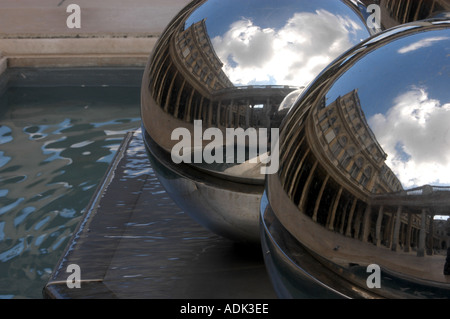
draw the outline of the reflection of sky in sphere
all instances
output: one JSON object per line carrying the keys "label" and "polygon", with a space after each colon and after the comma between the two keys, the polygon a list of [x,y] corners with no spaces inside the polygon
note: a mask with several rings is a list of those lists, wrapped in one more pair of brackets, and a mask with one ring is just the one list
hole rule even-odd
{"label": "reflection of sky in sphere", "polygon": [[378,141],[388,155],[386,163],[396,174],[405,188],[420,186],[425,184],[450,185],[450,92],[449,88],[450,56],[450,33],[448,29],[418,33],[402,38],[380,48],[364,57],[347,71],[333,86],[327,95],[327,103],[331,103],[339,96],[357,89],[363,111],[368,122]]}
{"label": "reflection of sky in sphere", "polygon": [[318,1],[267,1],[225,1],[209,0],[198,9],[186,20],[186,28],[194,23],[206,18],[207,30],[215,51],[218,56],[224,64],[223,70],[235,85],[278,84],[300,86],[307,85],[325,67],[336,57],[362,40],[368,37],[369,33],[360,19],[344,2],[324,0]]}

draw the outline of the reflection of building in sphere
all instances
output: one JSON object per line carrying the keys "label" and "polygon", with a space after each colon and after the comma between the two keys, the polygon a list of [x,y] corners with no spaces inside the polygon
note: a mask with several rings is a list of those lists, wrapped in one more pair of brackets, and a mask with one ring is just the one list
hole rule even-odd
{"label": "reflection of building in sphere", "polygon": [[302,212],[329,230],[379,246],[384,246],[396,251],[401,247],[407,252],[414,246],[418,255],[423,256],[427,241],[430,254],[433,243],[433,216],[440,213],[440,207],[436,201],[442,201],[442,210],[446,207],[447,188],[424,186],[414,191],[404,191],[399,180],[385,163],[387,155],[378,143],[366,121],[356,89],[325,106],[325,100],[303,116],[289,118],[284,129],[288,136],[280,146],[282,167],[279,172],[281,181],[288,195]]}
{"label": "reflection of building in sphere", "polygon": [[[382,23],[384,28],[390,28],[396,25],[424,19],[432,17],[437,14],[450,11],[450,3],[446,0],[380,0],[379,3],[381,10],[380,16],[381,14]],[[374,2],[373,0],[361,0],[367,6]]]}
{"label": "reflection of building in sphere", "polygon": [[374,193],[383,193],[402,190],[401,184],[392,171],[385,164],[385,160],[387,156],[377,141],[368,124],[362,111],[357,92],[357,90],[355,90],[339,98],[325,108],[325,105],[319,110],[315,112],[316,121],[320,128],[317,132],[321,137],[321,141],[331,161],[337,161],[337,166],[355,182],[361,186],[367,191]]}
{"label": "reflection of building in sphere", "polygon": [[441,250],[447,250],[450,246],[450,219],[446,219],[448,220],[435,220],[434,223],[434,227],[435,237],[437,240],[435,243],[435,247]]}
{"label": "reflection of building in sphere", "polygon": [[209,92],[234,86],[222,70],[223,64],[217,56],[207,33],[205,21],[205,18],[189,27],[184,31],[179,33],[174,41],[174,47],[180,62],[184,63],[184,67],[191,72],[192,76],[196,78],[198,82],[202,83],[204,88],[207,88]]}
{"label": "reflection of building in sphere", "polygon": [[[388,298],[449,298],[448,278],[443,274],[445,258],[444,251],[448,244],[444,237],[443,222],[437,223],[439,219],[450,215],[450,183],[448,178],[432,178],[433,182],[418,182],[412,189],[409,182],[424,170],[409,170],[413,165],[403,168],[410,173],[405,176],[399,168],[404,163],[430,163],[431,168],[448,160],[446,149],[435,143],[442,137],[440,127],[448,127],[448,77],[441,72],[449,63],[448,49],[449,29],[448,21],[438,18],[393,28],[356,46],[329,65],[304,91],[291,108],[281,125],[279,143],[280,157],[278,174],[267,176],[265,192],[261,204],[261,236],[266,266],[279,296],[289,298],[304,297],[307,291],[316,296],[355,297],[371,298],[376,295]],[[375,264],[380,270],[380,289],[372,289],[367,280],[370,266]],[[433,90],[431,99],[424,94],[409,94],[417,88]],[[434,128],[432,134],[425,134],[416,121]],[[405,122],[396,121],[399,113],[405,114]],[[437,107],[439,111],[435,117],[427,116]],[[436,169],[443,175],[448,171]],[[401,129],[403,134],[393,134]]]}
{"label": "reflection of building in sphere", "polygon": [[204,120],[206,127],[244,127],[271,127],[271,118],[275,117],[279,105],[287,94],[296,89],[296,87],[282,86],[245,86],[235,87],[230,81],[222,69],[223,64],[216,55],[206,31],[205,18],[170,38],[170,42],[166,49],[156,52],[153,60],[155,72],[149,88],[158,105],[176,118],[191,123],[195,120]]}

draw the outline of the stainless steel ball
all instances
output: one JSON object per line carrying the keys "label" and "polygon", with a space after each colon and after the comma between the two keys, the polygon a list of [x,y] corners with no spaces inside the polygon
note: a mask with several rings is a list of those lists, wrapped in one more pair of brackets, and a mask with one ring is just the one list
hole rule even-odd
{"label": "stainless steel ball", "polygon": [[261,231],[266,263],[277,291],[280,297],[407,298],[448,298],[450,294],[450,277],[444,273],[450,245],[450,45],[450,20],[429,20],[395,27],[365,41],[337,59],[304,91],[283,121],[279,140],[281,157],[279,173],[268,176],[266,190],[261,207]]}
{"label": "stainless steel ball", "polygon": [[385,28],[384,24],[398,24],[396,16],[377,21],[367,6],[370,2],[325,0],[316,1],[302,0],[255,0],[237,1],[210,0],[192,2],[173,19],[159,40],[149,60],[142,80],[142,119],[144,136],[149,154],[162,183],[178,205],[200,223],[216,233],[237,241],[259,242],[258,208],[264,187],[265,177],[278,169],[275,145],[271,141],[276,139],[279,125],[296,96],[335,58],[358,43]]}

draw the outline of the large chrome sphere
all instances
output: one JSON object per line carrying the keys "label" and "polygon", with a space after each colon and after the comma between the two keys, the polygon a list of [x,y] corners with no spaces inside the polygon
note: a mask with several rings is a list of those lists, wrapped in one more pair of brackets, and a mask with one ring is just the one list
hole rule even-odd
{"label": "large chrome sphere", "polygon": [[261,207],[262,237],[266,263],[279,296],[284,297],[349,297],[450,298],[450,276],[444,272],[450,238],[450,200],[450,20],[429,20],[395,27],[364,42],[340,57],[321,73],[297,100],[281,125],[279,144],[281,157],[279,173],[268,176],[266,190]]}
{"label": "large chrome sphere", "polygon": [[178,205],[191,216],[212,231],[234,240],[259,242],[258,215],[259,204],[263,191],[265,176],[276,171],[278,167],[271,141],[288,109],[289,100],[293,99],[335,58],[361,41],[376,33],[387,24],[398,24],[397,17],[390,15],[388,21],[380,18],[379,25],[375,24],[366,5],[372,2],[325,0],[316,1],[304,0],[211,0],[192,2],[177,15],[164,32],[156,46],[145,70],[142,85],[142,123],[147,148],[162,183]]}

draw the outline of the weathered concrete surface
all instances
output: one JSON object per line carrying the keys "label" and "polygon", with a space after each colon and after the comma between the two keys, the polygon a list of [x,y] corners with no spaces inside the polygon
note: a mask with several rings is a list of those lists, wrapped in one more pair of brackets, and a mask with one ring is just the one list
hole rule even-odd
{"label": "weathered concrete surface", "polygon": [[[0,5],[0,51],[2,56],[7,57],[8,67],[60,67],[83,66],[144,66],[153,47],[158,37],[173,17],[190,1],[186,0],[131,0],[127,1],[115,0],[38,0],[1,0]],[[66,21],[71,13],[66,12],[67,6],[72,3],[78,4],[81,9],[81,29],[71,29],[67,27]]]}
{"label": "weathered concrete surface", "polygon": [[59,67],[96,66],[100,67],[113,66],[145,66],[151,51],[158,38],[157,37],[143,38],[111,38],[104,37],[100,38],[78,38],[8,39],[0,39],[0,49],[4,56],[8,58],[8,67]]}
{"label": "weathered concrete surface", "polygon": [[[190,1],[186,0],[96,0],[18,0],[1,0],[0,5],[0,29],[3,37],[7,36],[18,37],[48,37],[75,36],[79,34],[133,34],[158,35],[174,15]],[[66,20],[70,13],[65,12],[67,7],[71,3],[80,5],[81,11],[81,29],[67,29]]]}

